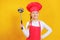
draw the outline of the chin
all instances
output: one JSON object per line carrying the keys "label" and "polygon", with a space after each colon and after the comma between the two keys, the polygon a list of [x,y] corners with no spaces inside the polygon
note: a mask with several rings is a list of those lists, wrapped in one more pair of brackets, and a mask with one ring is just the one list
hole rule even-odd
{"label": "chin", "polygon": [[34,19],[38,19],[36,16]]}

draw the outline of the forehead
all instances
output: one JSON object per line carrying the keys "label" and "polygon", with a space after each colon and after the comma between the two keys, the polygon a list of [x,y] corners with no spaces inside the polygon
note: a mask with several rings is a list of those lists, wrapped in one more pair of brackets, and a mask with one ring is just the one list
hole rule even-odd
{"label": "forehead", "polygon": [[32,11],[32,13],[38,13],[38,11]]}

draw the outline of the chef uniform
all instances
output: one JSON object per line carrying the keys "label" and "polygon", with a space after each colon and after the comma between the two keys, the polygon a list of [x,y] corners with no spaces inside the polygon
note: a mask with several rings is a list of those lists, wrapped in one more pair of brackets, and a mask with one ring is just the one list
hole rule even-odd
{"label": "chef uniform", "polygon": [[[28,27],[30,27],[29,30],[30,33],[28,34],[30,34],[28,38],[26,39],[29,40],[40,40],[41,39],[40,35],[41,37],[41,30],[40,23],[39,21],[39,26],[37,27],[36,25],[36,27],[32,25],[32,20],[30,23],[31,25]],[[43,6],[39,3],[37,2],[33,2],[29,4],[28,3],[27,10],[31,12],[34,11],[39,11],[42,7]]]}
{"label": "chef uniform", "polygon": [[[34,22],[36,21],[31,21],[27,23],[26,27],[27,27],[26,30],[25,29],[23,25],[23,29],[22,27],[23,31],[27,38],[25,39],[28,40],[41,40],[41,29],[42,29],[44,28],[42,27],[43,28],[40,27],[44,25],[45,24],[41,22],[40,24],[40,21]],[[36,2],[31,2],[31,3],[27,5],[27,10],[30,12],[34,11],[38,11],[41,10],[42,6],[40,3]],[[43,39],[45,35],[45,37],[48,35],[52,32],[50,26],[49,28],[46,24],[45,26],[49,31],[43,36]],[[29,27],[29,29],[27,29],[28,28],[28,24],[30,24]],[[37,25],[38,25],[38,26],[37,27]]]}

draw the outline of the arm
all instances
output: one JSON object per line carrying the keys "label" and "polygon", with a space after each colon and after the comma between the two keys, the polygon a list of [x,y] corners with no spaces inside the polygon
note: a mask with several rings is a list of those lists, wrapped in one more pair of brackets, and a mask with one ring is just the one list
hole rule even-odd
{"label": "arm", "polygon": [[51,26],[49,26],[45,23],[42,21],[41,20],[42,27],[48,30],[47,31],[47,32],[41,36],[42,38],[43,39],[50,35],[52,31],[53,30],[49,27]]}
{"label": "arm", "polygon": [[29,37],[29,29],[28,28],[29,22],[28,21],[26,25],[26,29],[25,30],[24,25],[22,30],[24,34],[26,37]]}

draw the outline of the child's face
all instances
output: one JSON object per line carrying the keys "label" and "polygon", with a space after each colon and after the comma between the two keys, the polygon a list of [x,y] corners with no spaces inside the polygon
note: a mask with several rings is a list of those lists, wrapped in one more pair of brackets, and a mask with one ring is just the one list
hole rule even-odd
{"label": "child's face", "polygon": [[38,19],[38,15],[39,15],[38,11],[33,11],[31,14],[31,15],[33,19]]}

